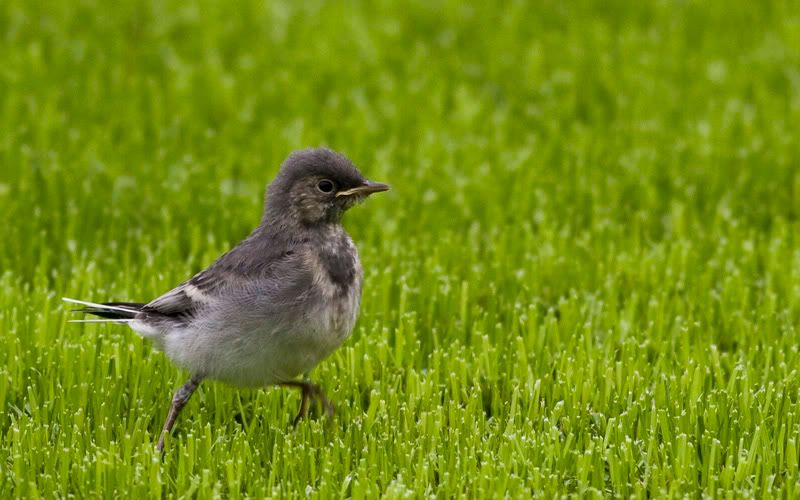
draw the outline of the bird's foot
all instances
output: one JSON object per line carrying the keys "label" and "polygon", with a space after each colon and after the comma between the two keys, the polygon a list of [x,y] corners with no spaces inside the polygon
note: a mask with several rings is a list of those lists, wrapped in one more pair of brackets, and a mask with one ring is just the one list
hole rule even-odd
{"label": "bird's foot", "polygon": [[309,408],[312,402],[316,402],[320,403],[327,417],[332,417],[335,411],[333,404],[327,399],[321,387],[309,381],[293,381],[280,384],[289,387],[293,387],[301,389],[302,397],[300,408],[298,413],[294,420],[292,425],[295,426],[304,418],[308,415]]}
{"label": "bird's foot", "polygon": [[162,452],[165,444],[165,439],[172,429],[179,414],[190,398],[202,381],[202,377],[196,376],[190,379],[187,383],[177,390],[173,398],[169,413],[165,423],[156,447],[157,452]]}

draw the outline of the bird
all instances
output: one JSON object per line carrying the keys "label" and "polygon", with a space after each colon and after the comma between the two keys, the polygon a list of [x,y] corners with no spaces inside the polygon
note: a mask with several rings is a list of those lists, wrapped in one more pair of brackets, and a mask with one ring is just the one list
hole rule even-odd
{"label": "bird", "polygon": [[166,437],[170,435],[181,411],[203,380],[214,380],[238,387],[284,386],[300,389],[302,397],[294,426],[307,415],[311,403],[320,403],[328,416],[333,415],[333,407],[320,387],[303,376],[332,353],[351,335],[360,310],[363,273],[356,246],[342,225],[342,214],[372,194],[389,190],[389,185],[368,180],[346,156],[327,148],[319,147],[293,152],[282,164],[273,181],[267,186],[261,222],[247,237],[199,273],[149,302],[92,302],[64,297],[65,301],[82,307],[73,311],[89,314],[102,319],[79,319],[74,322],[105,322],[126,324],[139,335],[149,340],[173,362],[190,373],[190,379],[175,392],[156,447],[163,452]]}

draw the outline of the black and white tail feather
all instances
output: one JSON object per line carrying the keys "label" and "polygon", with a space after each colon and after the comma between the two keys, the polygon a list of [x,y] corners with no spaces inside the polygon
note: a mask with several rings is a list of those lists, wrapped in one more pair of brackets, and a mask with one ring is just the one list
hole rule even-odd
{"label": "black and white tail feather", "polygon": [[[148,303],[122,302],[113,302],[97,303],[63,297],[64,301],[82,306],[72,311],[93,315],[103,319],[93,319],[71,320],[72,322],[95,323],[126,323],[134,327],[133,322],[141,326],[154,326],[170,328],[186,326],[201,307],[214,301],[213,289],[219,281],[212,276],[207,278],[208,270],[185,282]],[[134,328],[139,333],[145,336],[150,336],[143,330]]]}
{"label": "black and white tail feather", "polygon": [[104,319],[89,319],[69,320],[69,322],[78,323],[127,323],[135,320],[137,314],[140,313],[145,304],[141,303],[118,302],[96,303],[63,297],[62,300],[69,303],[80,305],[85,307],[73,310],[73,311],[97,316]]}

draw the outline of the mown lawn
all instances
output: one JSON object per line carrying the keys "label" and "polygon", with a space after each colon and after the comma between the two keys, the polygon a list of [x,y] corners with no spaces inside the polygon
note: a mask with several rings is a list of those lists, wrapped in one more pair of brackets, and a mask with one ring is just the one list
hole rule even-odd
{"label": "mown lawn", "polygon": [[[797,2],[695,1],[459,2],[389,2],[43,1],[0,1],[0,497],[404,497],[595,496],[800,495],[800,338],[800,6]],[[278,389],[239,390],[217,383],[205,384],[186,408],[163,457],[153,450],[172,393],[188,376],[122,326],[71,324],[62,296],[99,300],[148,300],[200,270],[250,231],[260,218],[263,189],[289,151],[322,143],[348,154],[370,178],[391,183],[394,189],[349,212],[345,223],[359,245],[367,275],[361,317],[351,340],[311,374],[337,403],[337,417],[290,425],[300,397]]]}

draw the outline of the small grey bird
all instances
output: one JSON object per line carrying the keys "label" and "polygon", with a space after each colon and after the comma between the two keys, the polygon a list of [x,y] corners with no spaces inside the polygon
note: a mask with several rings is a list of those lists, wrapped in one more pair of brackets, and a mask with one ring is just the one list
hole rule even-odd
{"label": "small grey bird", "polygon": [[363,274],[355,245],[340,223],[343,213],[373,193],[389,190],[388,185],[367,180],[346,157],[329,149],[318,148],[295,152],[284,162],[275,180],[268,186],[262,220],[259,226],[245,239],[202,272],[148,303],[113,302],[95,303],[63,298],[69,302],[86,306],[79,310],[105,319],[76,321],[126,323],[140,335],[149,339],[175,363],[191,372],[191,378],[175,394],[157,446],[160,451],[180,412],[203,379],[214,379],[234,385],[255,387],[281,385],[302,389],[302,400],[295,424],[307,414],[310,402],[319,401],[329,415],[334,411],[319,386],[298,377],[308,372],[344,342],[351,334],[359,312]]}

